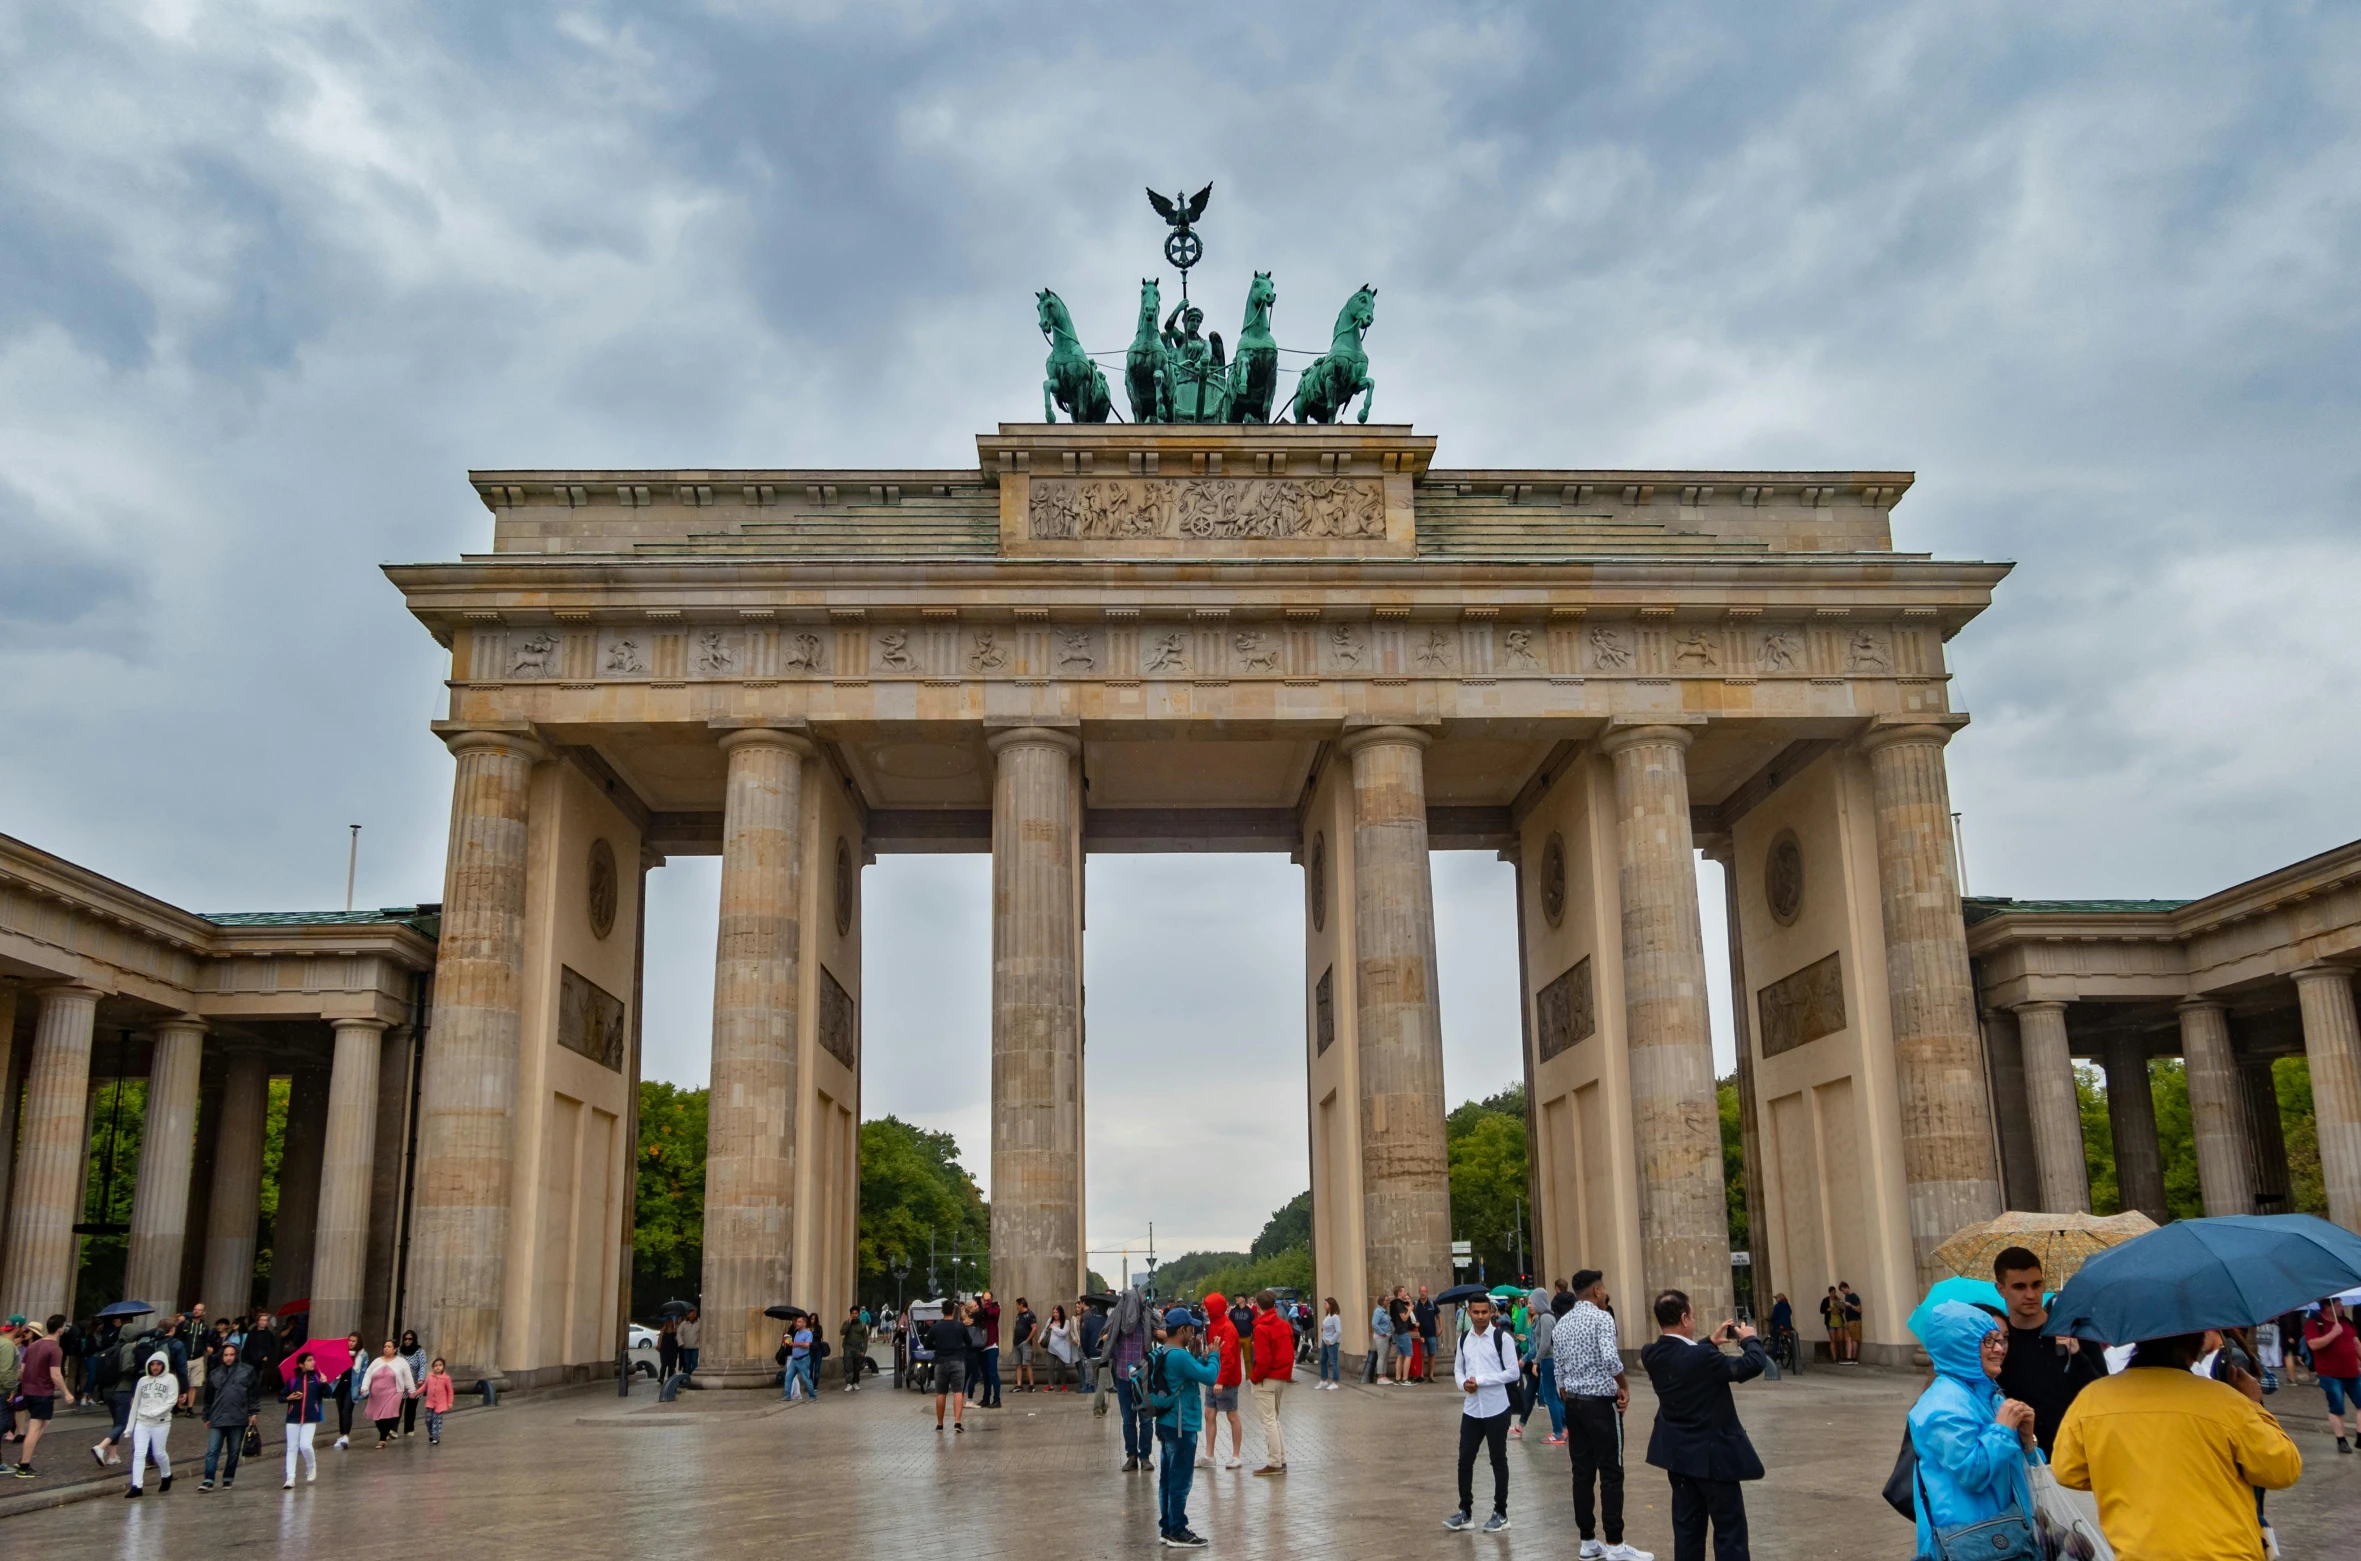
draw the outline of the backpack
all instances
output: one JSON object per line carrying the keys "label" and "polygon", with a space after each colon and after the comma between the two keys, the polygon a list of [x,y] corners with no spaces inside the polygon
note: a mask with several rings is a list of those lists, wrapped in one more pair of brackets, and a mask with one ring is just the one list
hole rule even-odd
{"label": "backpack", "polygon": [[1145,1371],[1148,1407],[1159,1417],[1173,1410],[1178,1402],[1178,1394],[1172,1388],[1165,1362],[1170,1347],[1159,1346],[1149,1355]]}
{"label": "backpack", "polygon": [[115,1353],[115,1367],[119,1380],[131,1380],[144,1370],[145,1359],[149,1351],[143,1339],[131,1339],[120,1344]]}

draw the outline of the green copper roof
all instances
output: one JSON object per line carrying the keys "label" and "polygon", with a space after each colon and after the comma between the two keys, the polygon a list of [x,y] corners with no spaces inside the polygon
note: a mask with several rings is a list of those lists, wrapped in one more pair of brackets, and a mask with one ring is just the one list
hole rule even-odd
{"label": "green copper roof", "polygon": [[1964,919],[1969,925],[2003,914],[2109,915],[2119,914],[2163,914],[2182,908],[2193,901],[2152,899],[2021,900],[2005,897],[1969,897],[1962,901]]}
{"label": "green copper roof", "polygon": [[336,912],[278,912],[200,913],[205,920],[224,927],[280,927],[404,925],[430,939],[439,937],[440,904]]}

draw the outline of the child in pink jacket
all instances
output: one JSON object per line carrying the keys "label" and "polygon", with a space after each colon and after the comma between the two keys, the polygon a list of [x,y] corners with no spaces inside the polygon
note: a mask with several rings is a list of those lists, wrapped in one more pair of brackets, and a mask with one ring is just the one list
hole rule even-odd
{"label": "child in pink jacket", "polygon": [[422,1389],[430,1446],[439,1445],[444,1414],[453,1407],[455,1385],[442,1358],[438,1357],[432,1361]]}

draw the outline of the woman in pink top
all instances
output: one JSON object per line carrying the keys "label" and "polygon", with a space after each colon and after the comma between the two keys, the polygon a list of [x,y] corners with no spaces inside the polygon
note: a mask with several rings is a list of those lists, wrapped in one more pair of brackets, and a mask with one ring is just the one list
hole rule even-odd
{"label": "woman in pink top", "polygon": [[400,1415],[402,1401],[417,1392],[408,1365],[400,1356],[394,1343],[389,1340],[383,1344],[379,1358],[370,1363],[362,1384],[366,1414],[376,1425],[378,1432],[377,1448],[381,1450],[389,1442]]}
{"label": "woman in pink top", "polygon": [[455,1384],[449,1375],[444,1358],[438,1357],[433,1360],[421,1389],[426,1415],[430,1446],[439,1445],[443,1416],[451,1409],[455,1395]]}

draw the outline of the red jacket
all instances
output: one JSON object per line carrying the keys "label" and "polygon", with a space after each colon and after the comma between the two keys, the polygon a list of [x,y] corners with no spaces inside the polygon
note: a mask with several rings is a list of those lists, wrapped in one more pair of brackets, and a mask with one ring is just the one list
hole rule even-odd
{"label": "red jacket", "polygon": [[1291,1381],[1296,1344],[1294,1328],[1276,1308],[1258,1311],[1253,1330],[1254,1362],[1253,1381],[1258,1383],[1271,1379]]}

